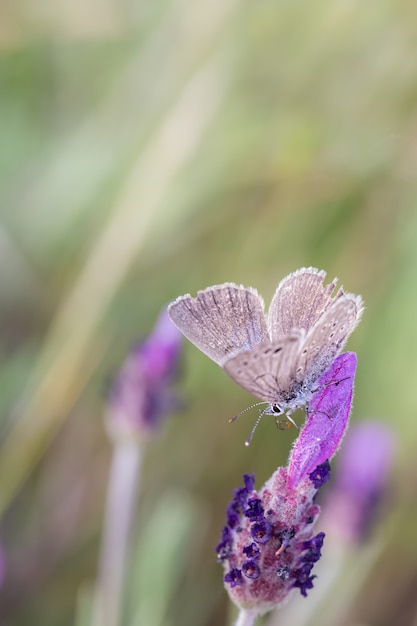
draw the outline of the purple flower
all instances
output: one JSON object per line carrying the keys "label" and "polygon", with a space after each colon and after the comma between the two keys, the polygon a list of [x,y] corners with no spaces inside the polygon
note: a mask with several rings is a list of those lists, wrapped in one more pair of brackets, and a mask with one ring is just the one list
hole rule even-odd
{"label": "purple flower", "polygon": [[[217,553],[225,568],[225,586],[232,600],[240,607],[246,609],[256,609],[260,615],[280,605],[295,588],[305,597],[313,585],[314,576],[312,571],[316,562],[320,559],[325,533],[314,534],[314,526],[321,510],[314,500],[318,489],[329,477],[330,466],[328,461],[338,448],[347,426],[350,411],[356,362],[356,356],[352,353],[346,353],[339,356],[325,374],[320,378],[317,389],[313,394],[308,411],[308,419],[292,450],[287,468],[279,467],[259,492],[255,492],[253,481],[249,484],[245,476],[245,487],[234,491],[234,497],[227,510],[227,524],[223,530],[222,539],[217,548]],[[236,518],[231,519],[231,510]]]}
{"label": "purple flower", "polygon": [[250,533],[255,542],[259,544],[263,544],[269,541],[271,536],[271,524],[265,520],[260,520],[262,521],[257,521],[251,524]]}
{"label": "purple flower", "polygon": [[324,505],[324,511],[326,524],[329,530],[348,541],[358,542],[363,539],[373,522],[387,483],[393,460],[395,443],[392,433],[388,427],[378,422],[368,421],[354,426],[347,436],[337,465],[334,482],[331,489],[328,493]]}
{"label": "purple flower", "polygon": [[260,548],[255,544],[257,543],[252,543],[242,549],[243,553],[249,558],[252,559],[256,559],[260,554]]}
{"label": "purple flower", "polygon": [[232,539],[231,529],[230,525],[226,525],[223,529],[221,539],[219,543],[216,547],[216,552],[219,562],[225,560],[229,555],[231,551],[233,538]]}
{"label": "purple flower", "polygon": [[250,498],[247,502],[247,508],[244,512],[244,515],[252,521],[259,520],[263,519],[264,510],[260,498]]}
{"label": "purple flower", "polygon": [[314,471],[309,474],[309,478],[313,483],[316,489],[317,489],[324,485],[330,478],[330,472],[331,468],[328,459],[325,462],[317,466]]}
{"label": "purple flower", "polygon": [[231,501],[228,506],[226,511],[227,523],[230,528],[234,528],[238,525],[239,521],[239,507],[237,506],[235,501]]}
{"label": "purple flower", "polygon": [[242,566],[242,572],[247,578],[252,579],[256,579],[258,578],[260,574],[260,570],[258,565],[257,564],[254,560],[248,560],[250,561],[245,561]]}
{"label": "purple flower", "polygon": [[310,573],[314,564],[306,563],[301,566],[297,571],[296,569],[293,574],[296,580],[293,586],[300,589],[300,593],[305,597],[307,596],[307,590],[313,589],[313,580],[317,576],[311,576]]}
{"label": "purple flower", "polygon": [[229,584],[230,584],[231,589],[244,583],[241,570],[237,569],[238,568],[234,568],[227,572],[224,577],[224,581]]}
{"label": "purple flower", "polygon": [[176,409],[178,403],[175,395],[172,390],[172,384],[177,367],[181,349],[182,337],[180,333],[172,323],[165,310],[160,315],[153,331],[144,341],[134,346],[113,383],[108,402],[107,421],[110,434],[115,437],[146,437],[151,436],[157,432],[165,416]]}

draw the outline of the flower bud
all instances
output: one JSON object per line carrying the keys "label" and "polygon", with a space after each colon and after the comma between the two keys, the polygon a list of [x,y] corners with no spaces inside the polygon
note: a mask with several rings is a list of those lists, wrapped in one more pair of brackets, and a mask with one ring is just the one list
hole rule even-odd
{"label": "flower bud", "polygon": [[108,401],[107,418],[108,429],[111,436],[116,438],[146,438],[158,432],[165,417],[176,409],[178,403],[177,398],[172,389],[172,384],[179,360],[182,339],[182,335],[173,324],[164,310],[160,315],[153,331],[143,342],[139,343],[133,347],[112,385]]}

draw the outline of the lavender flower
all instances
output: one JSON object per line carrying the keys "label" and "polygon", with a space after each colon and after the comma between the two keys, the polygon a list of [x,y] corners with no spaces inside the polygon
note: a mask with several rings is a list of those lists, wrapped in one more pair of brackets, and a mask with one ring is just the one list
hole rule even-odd
{"label": "lavender flower", "polygon": [[[323,533],[314,537],[313,528],[320,510],[312,501],[317,491],[309,477],[305,477],[295,490],[289,487],[287,468],[279,468],[259,493],[254,490],[248,494],[247,502],[240,508],[239,524],[236,528],[224,527],[222,540],[217,547],[218,558],[225,563],[225,583],[233,602],[244,608],[257,608],[260,614],[282,603],[293,588],[298,588],[304,596],[312,585],[311,571],[315,561],[319,559]],[[263,511],[255,521],[250,515],[255,499],[257,503],[257,509]]]}
{"label": "lavender flower", "polygon": [[182,337],[180,333],[172,323],[165,310],[160,315],[153,331],[143,342],[134,346],[113,383],[109,397],[107,419],[108,428],[111,435],[117,437],[137,437],[141,438],[151,436],[157,432],[164,417],[175,409],[177,405],[177,399],[172,390],[172,383],[179,359]]}
{"label": "lavender flower", "polygon": [[259,615],[282,604],[294,589],[298,589],[304,597],[313,586],[314,576],[312,572],[315,563],[320,559],[324,538],[324,532],[314,533],[314,526],[321,510],[314,500],[317,490],[328,479],[330,468],[328,461],[335,453],[346,429],[351,406],[353,384],[356,365],[356,354],[344,353],[337,358],[331,367],[319,380],[318,387],[311,400],[307,422],[292,450],[287,468],[279,467],[259,492],[254,489],[253,477],[244,475],[245,487],[234,491],[234,496],[227,510],[227,523],[223,530],[221,540],[216,549],[219,561],[223,562],[225,571],[224,582],[231,599],[243,610],[256,610]]}
{"label": "lavender flower", "polygon": [[112,386],[108,403],[106,418],[108,430],[114,444],[108,487],[106,507],[98,573],[94,598],[93,621],[94,626],[112,626],[121,623],[123,594],[127,568],[130,535],[136,511],[136,499],[139,491],[144,444],[144,440],[158,432],[164,417],[176,408],[176,399],[171,388],[181,346],[181,336],[164,311],[159,318],[153,331],[145,341],[132,349]]}
{"label": "lavender flower", "polygon": [[393,460],[395,444],[392,434],[388,427],[377,422],[369,421],[354,426],[347,437],[337,465],[337,470],[333,484],[324,503],[324,515],[327,528],[334,534],[348,542],[360,542],[366,535],[374,520],[379,505],[385,490]]}

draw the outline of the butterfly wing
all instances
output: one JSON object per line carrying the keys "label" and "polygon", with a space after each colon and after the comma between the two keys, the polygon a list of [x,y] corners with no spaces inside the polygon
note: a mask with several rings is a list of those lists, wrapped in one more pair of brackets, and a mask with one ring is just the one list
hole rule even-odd
{"label": "butterfly wing", "polygon": [[361,297],[342,291],[340,296],[325,312],[308,334],[301,348],[295,374],[297,382],[302,382],[308,387],[313,381],[317,380],[322,373],[327,370],[343,348],[350,335],[359,323],[363,309],[363,302]]}
{"label": "butterfly wing", "polygon": [[204,353],[220,365],[232,355],[243,350],[247,351],[267,340],[268,336],[263,300],[255,289],[239,286],[232,283],[213,286],[199,292],[194,299],[188,294],[180,297],[168,306],[169,315],[174,323],[182,333]]}
{"label": "butterfly wing", "polygon": [[308,332],[316,323],[328,307],[340,297],[341,289],[334,298],[331,297],[338,279],[334,280],[324,288],[323,282],[326,276],[326,272],[311,268],[302,268],[290,274],[281,281],[278,286],[271,303],[268,314],[268,328],[272,340],[285,336],[294,328],[303,328]]}
{"label": "butterfly wing", "polygon": [[224,370],[235,382],[258,398],[271,403],[285,402],[288,393],[291,393],[294,384],[297,362],[304,335],[303,331],[294,331],[288,335],[274,342],[267,341],[248,352],[242,352],[227,360],[223,365]]}

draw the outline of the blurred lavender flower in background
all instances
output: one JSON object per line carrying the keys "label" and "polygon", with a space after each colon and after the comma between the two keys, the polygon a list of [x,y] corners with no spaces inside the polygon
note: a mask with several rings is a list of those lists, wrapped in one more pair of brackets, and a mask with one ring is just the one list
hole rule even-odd
{"label": "blurred lavender flower in background", "polygon": [[[329,478],[330,466],[328,460],[335,454],[346,430],[351,407],[356,361],[355,353],[344,353],[339,356],[319,380],[318,389],[311,400],[307,421],[291,452],[287,468],[279,467],[259,492],[254,490],[254,475],[244,475],[244,487],[234,491],[234,496],[227,509],[226,524],[223,530],[221,540],[216,549],[219,561],[223,562],[225,570],[225,586],[232,600],[242,610],[237,624],[251,624],[256,617],[282,604],[296,587],[304,597],[312,587],[315,576],[311,574],[314,564],[320,559],[324,536],[322,532],[315,535],[313,529],[321,509],[314,501],[317,491]],[[248,618],[242,618],[245,612]]]}
{"label": "blurred lavender flower in background", "polygon": [[172,387],[179,360],[182,342],[182,335],[172,323],[164,309],[161,313],[153,331],[144,341],[137,344],[133,347],[119,373],[113,383],[109,396],[107,414],[107,423],[109,432],[112,437],[133,437],[146,438],[155,434],[159,429],[165,417],[174,411],[178,405],[178,399]]}
{"label": "blurred lavender flower in background", "polygon": [[392,432],[387,426],[375,421],[368,421],[352,427],[348,435],[338,462],[334,480],[331,488],[323,504],[323,520],[329,532],[337,538],[350,543],[359,543],[365,538],[373,523],[383,496],[386,489],[394,457],[395,443]]}
{"label": "blurred lavender flower in background", "polygon": [[137,512],[136,505],[140,484],[144,442],[159,432],[165,418],[174,411],[178,404],[172,385],[179,360],[182,341],[182,335],[171,322],[164,309],[158,319],[153,331],[144,341],[133,348],[113,383],[106,410],[106,422],[108,431],[114,445],[109,480],[98,576],[96,583],[93,624],[97,626],[120,626],[123,619],[123,605],[128,556],[130,552],[131,530]]}

